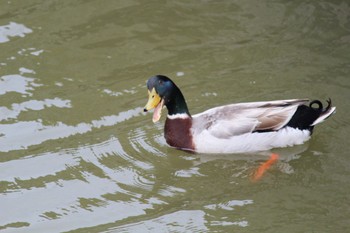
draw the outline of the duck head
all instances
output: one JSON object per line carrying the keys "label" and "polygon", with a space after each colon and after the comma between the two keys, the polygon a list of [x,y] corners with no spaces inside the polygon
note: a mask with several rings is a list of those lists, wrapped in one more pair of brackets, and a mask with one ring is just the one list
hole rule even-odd
{"label": "duck head", "polygon": [[144,113],[155,108],[152,120],[155,122],[159,121],[161,115],[161,111],[164,105],[167,107],[169,115],[180,113],[185,113],[189,114],[186,103],[182,94],[180,90],[171,79],[165,76],[161,75],[157,75],[152,77],[147,81],[148,97],[148,101],[144,109]]}

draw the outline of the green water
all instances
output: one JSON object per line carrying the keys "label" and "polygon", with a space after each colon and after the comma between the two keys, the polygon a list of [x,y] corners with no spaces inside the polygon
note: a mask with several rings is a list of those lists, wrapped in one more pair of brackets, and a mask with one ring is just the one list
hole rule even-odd
{"label": "green water", "polygon": [[[349,127],[348,123],[350,80],[350,5],[345,1],[167,1],[23,1],[0,1],[0,232],[285,232],[349,232],[350,216],[350,188]],[[146,80],[154,74],[164,74],[172,78],[182,90],[193,115],[214,106],[237,102],[297,98],[326,99],[331,96],[338,113],[315,129],[312,139],[304,145],[280,150],[281,160],[270,169],[260,181],[252,182],[250,178],[267,157],[259,155],[211,155],[189,154],[168,147],[163,138],[164,116],[158,124],[153,124],[150,113],[144,114],[142,110],[147,100]]]}

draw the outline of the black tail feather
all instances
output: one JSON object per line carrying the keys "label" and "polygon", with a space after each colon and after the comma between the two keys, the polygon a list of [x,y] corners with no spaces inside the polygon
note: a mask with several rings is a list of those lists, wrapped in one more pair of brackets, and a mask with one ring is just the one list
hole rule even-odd
{"label": "black tail feather", "polygon": [[303,130],[308,130],[312,131],[314,126],[312,125],[320,116],[329,111],[332,105],[331,103],[331,99],[328,99],[327,102],[328,104],[326,108],[323,108],[323,106],[322,102],[318,100],[314,100],[310,102],[309,106],[304,105],[300,105],[291,119],[286,126],[291,126],[289,127],[297,128]]}

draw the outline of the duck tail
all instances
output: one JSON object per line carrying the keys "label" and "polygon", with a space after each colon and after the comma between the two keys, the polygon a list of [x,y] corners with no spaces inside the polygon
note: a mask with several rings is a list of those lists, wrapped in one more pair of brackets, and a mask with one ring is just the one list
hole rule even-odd
{"label": "duck tail", "polygon": [[[333,108],[331,99],[329,98],[327,101],[328,104],[326,108],[323,108],[323,107],[322,103],[318,100],[311,101],[309,107],[319,112],[319,116],[315,119],[311,125],[311,126],[315,126],[315,125],[320,123],[327,119],[329,117],[334,113],[335,113],[336,107],[334,107]],[[313,107],[316,103],[318,106],[317,108]]]}
{"label": "duck tail", "polygon": [[329,117],[334,113],[336,108],[332,106],[331,100],[326,100],[328,104],[326,108],[323,108],[323,104],[318,100],[314,100],[310,102],[309,106],[305,105],[299,105],[295,113],[291,119],[288,123],[287,126],[294,128],[297,128],[303,130],[308,130],[312,132],[315,125],[320,123],[322,122]]}

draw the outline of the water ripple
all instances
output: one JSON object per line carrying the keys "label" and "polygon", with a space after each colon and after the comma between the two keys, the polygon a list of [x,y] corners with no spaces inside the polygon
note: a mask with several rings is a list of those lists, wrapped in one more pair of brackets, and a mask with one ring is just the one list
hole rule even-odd
{"label": "water ripple", "polygon": [[[150,197],[146,200],[141,201],[142,195],[135,191],[132,187],[148,190],[152,188],[154,181],[143,176],[144,170],[152,169],[152,165],[145,162],[136,161],[123,150],[117,138],[112,138],[104,142],[94,145],[85,146],[75,149],[65,149],[55,153],[46,153],[39,155],[28,156],[22,159],[0,163],[0,167],[3,171],[0,175],[0,182],[7,185],[7,190],[2,191],[3,195],[0,201],[1,207],[9,209],[13,206],[12,210],[20,214],[5,216],[0,218],[0,226],[7,226],[15,222],[30,223],[30,229],[36,231],[59,226],[60,231],[72,229],[72,221],[77,223],[76,227],[81,226],[82,220],[94,218],[94,221],[83,223],[86,227],[95,225],[97,223],[101,224],[133,216],[145,214],[147,209],[153,209],[155,205],[161,205],[165,202],[156,197]],[[33,205],[31,200],[43,200]],[[36,165],[40,163],[40,170]],[[121,211],[128,209],[127,213]],[[25,207],[25,212],[21,211]],[[40,221],[39,225],[35,224]]]}
{"label": "water ripple", "polygon": [[208,219],[211,226],[220,226],[218,227],[233,226],[246,227],[249,225],[247,220],[240,218],[237,220],[232,221],[228,221],[227,215],[233,211],[238,207],[242,207],[244,206],[253,204],[253,200],[231,200],[226,202],[217,204],[210,204],[203,207],[207,209],[209,217],[210,216],[222,216],[221,218],[217,218],[213,220]]}
{"label": "water ripple", "polygon": [[4,43],[10,41],[10,37],[24,37],[25,35],[33,32],[33,30],[29,28],[22,24],[19,24],[14,22],[10,22],[10,23],[6,25],[0,26],[0,43]]}
{"label": "water ripple", "polygon": [[71,101],[69,100],[63,100],[57,97],[53,99],[35,100],[31,100],[20,103],[13,103],[10,108],[4,107],[0,107],[0,113],[1,111],[0,120],[16,119],[19,116],[21,112],[32,110],[36,111],[46,109],[44,108],[50,107],[67,108],[71,108]]}
{"label": "water ripple", "polygon": [[32,96],[32,94],[30,91],[34,90],[34,87],[42,86],[41,85],[34,82],[34,78],[27,77],[17,74],[13,74],[11,75],[7,75],[0,77],[0,95],[3,95],[9,92],[16,92],[21,94],[24,96]]}
{"label": "water ripple", "polygon": [[183,210],[164,215],[160,217],[148,220],[126,225],[120,227],[114,228],[104,232],[132,232],[136,233],[140,232],[208,232],[208,228],[206,226],[207,221],[206,220],[204,211],[199,210]]}
{"label": "water ripple", "polygon": [[18,122],[11,124],[0,124],[0,132],[3,134],[0,138],[0,152],[6,152],[16,150],[25,149],[33,145],[37,145],[48,140],[63,138],[78,134],[82,134],[90,131],[94,128],[99,128],[103,126],[112,126],[129,119],[133,117],[141,115],[141,108],[136,108],[125,112],[121,112],[117,115],[106,116],[101,118],[100,120],[95,120],[91,123],[80,123],[74,126],[65,124],[57,121],[55,125],[45,125],[40,119],[35,121],[28,121]]}
{"label": "water ripple", "polygon": [[[146,134],[145,130],[140,128],[136,128],[138,129],[133,130],[129,133],[129,137],[130,143],[133,149],[138,152],[141,153],[142,151],[146,151],[151,154],[154,155],[161,156],[165,156],[165,154],[155,146],[154,147],[154,142],[157,142],[157,140],[155,141],[149,139],[152,138],[152,135]],[[157,138],[161,135],[157,134],[153,136],[157,139]],[[164,144],[162,145],[165,145],[165,141]]]}

